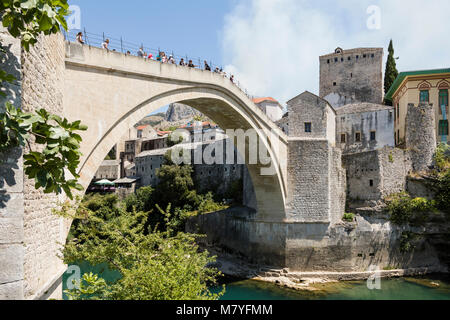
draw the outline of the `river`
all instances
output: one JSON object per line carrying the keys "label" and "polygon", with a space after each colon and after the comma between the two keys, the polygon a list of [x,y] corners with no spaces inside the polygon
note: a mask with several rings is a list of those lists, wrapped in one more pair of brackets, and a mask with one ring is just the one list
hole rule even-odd
{"label": "river", "polygon": [[[285,288],[269,283],[251,280],[238,280],[230,278],[224,279],[224,283],[226,286],[226,292],[221,300],[450,300],[450,275],[429,275],[422,277],[411,277],[388,279],[381,279],[380,289],[369,290],[366,281],[343,282],[324,284],[315,286],[316,291],[299,291]],[[121,276],[116,272],[109,271],[105,265],[101,265],[92,267],[84,263],[78,265],[82,274],[86,272],[92,272],[100,275],[108,281],[113,281]],[[66,272],[63,277],[63,290],[66,290],[73,274],[73,268],[71,272]]]}

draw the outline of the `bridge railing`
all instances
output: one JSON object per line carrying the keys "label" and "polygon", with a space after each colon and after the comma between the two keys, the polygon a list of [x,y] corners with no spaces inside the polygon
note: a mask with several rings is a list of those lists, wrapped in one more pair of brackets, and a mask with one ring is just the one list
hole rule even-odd
{"label": "bridge railing", "polygon": [[[118,52],[125,54],[136,56],[140,48],[142,47],[145,54],[143,59],[147,59],[151,53],[153,56],[152,60],[156,60],[156,57],[163,52],[168,56],[172,55],[176,64],[179,64],[181,59],[184,59],[186,65],[191,59],[196,69],[204,70],[204,61],[207,61],[211,69],[213,73],[217,68],[222,71],[223,67],[212,62],[211,60],[198,58],[194,58],[176,53],[171,50],[166,50],[159,48],[152,47],[127,41],[122,38],[118,38],[112,37],[104,33],[100,34],[90,33],[85,28],[82,32],[85,45],[101,48],[103,42],[107,39],[109,39],[108,50]],[[63,34],[66,41],[76,42],[77,34],[81,31],[77,30],[71,30],[67,32],[63,30]],[[256,96],[249,94],[247,90],[243,87],[239,81],[235,80],[233,82],[249,99],[253,100]],[[231,76],[224,71],[222,73],[224,77],[230,79]]]}

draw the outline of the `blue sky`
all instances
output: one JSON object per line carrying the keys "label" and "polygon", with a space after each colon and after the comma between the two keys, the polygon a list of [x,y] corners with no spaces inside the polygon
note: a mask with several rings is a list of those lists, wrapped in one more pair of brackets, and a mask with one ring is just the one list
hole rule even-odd
{"label": "blue sky", "polygon": [[[448,32],[450,28],[450,0],[347,0],[343,1],[327,0],[172,0],[165,1],[143,0],[114,1],[108,0],[69,0],[70,4],[81,7],[81,26],[91,33],[107,33],[109,37],[123,38],[131,42],[165,50],[180,55],[204,59],[222,66],[247,88],[250,93],[256,96],[272,96],[283,104],[291,98],[306,90],[317,94],[319,85],[319,56],[332,52],[337,47],[348,49],[359,47],[385,47],[385,62],[389,40],[393,38],[399,71],[417,70],[450,67]],[[374,18],[377,22],[375,28],[368,26]]]}
{"label": "blue sky", "polygon": [[163,49],[180,55],[211,60],[217,64],[222,64],[221,36],[225,14],[231,11],[237,1],[231,0],[202,0],[186,1],[174,0],[166,1],[144,0],[115,1],[107,0],[71,0],[68,4],[80,6],[81,12],[81,26],[89,32],[99,34],[105,33],[112,37],[125,39],[130,42]]}

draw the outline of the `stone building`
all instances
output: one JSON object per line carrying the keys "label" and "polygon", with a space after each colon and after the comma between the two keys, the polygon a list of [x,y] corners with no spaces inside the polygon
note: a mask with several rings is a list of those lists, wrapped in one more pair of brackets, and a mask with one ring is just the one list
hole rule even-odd
{"label": "stone building", "polygon": [[149,186],[156,187],[159,182],[157,175],[157,170],[163,165],[164,161],[164,157],[168,150],[170,149],[166,148],[164,149],[160,149],[148,151],[145,151],[136,156],[135,160],[136,172],[136,176],[140,178],[140,186]]}
{"label": "stone building", "polygon": [[260,98],[256,98],[252,100],[273,122],[279,121],[282,117],[284,112],[283,108],[279,102],[273,98],[271,97],[264,97]]}
{"label": "stone building", "polygon": [[337,117],[336,134],[336,139],[344,153],[352,153],[380,149],[386,146],[395,147],[393,131],[394,133],[394,114],[393,107],[369,103],[358,103],[344,106],[336,110]]}
{"label": "stone building", "polygon": [[306,139],[321,139],[328,140],[331,145],[335,147],[336,141],[336,113],[332,106],[325,100],[307,91],[287,102],[289,113],[288,117],[289,121],[289,136]]}
{"label": "stone building", "polygon": [[341,163],[342,151],[336,147],[336,112],[325,100],[309,92],[304,92],[288,102],[289,114],[289,125],[288,184],[290,188],[287,199],[288,217],[294,221],[303,222],[326,223],[335,223],[341,220],[345,208],[346,186],[346,175]]}
{"label": "stone building", "polygon": [[412,169],[412,163],[408,152],[402,149],[390,147],[374,150],[343,155],[343,162],[347,172],[347,196],[350,201],[377,201],[382,200],[386,197],[395,193],[401,192],[406,190],[407,182],[406,178]]}
{"label": "stone building", "polygon": [[103,162],[97,171],[93,179],[93,182],[100,180],[105,179],[112,181],[117,180],[120,176],[120,166],[119,161],[115,160],[104,160]]}
{"label": "stone building", "polygon": [[403,145],[405,142],[408,106],[410,104],[418,105],[420,103],[428,103],[434,105],[435,121],[434,125],[437,142],[448,142],[449,97],[450,83],[450,69],[436,69],[434,70],[426,70],[406,72],[401,72],[386,95],[386,100],[391,102],[395,109],[395,137],[396,145]]}
{"label": "stone building", "polygon": [[347,104],[351,104],[361,102],[366,102],[378,104],[382,103],[384,94],[383,83],[383,48],[360,48],[348,50],[337,48],[334,53],[328,54],[320,57],[320,91],[319,95],[330,103],[334,108],[338,108]]}

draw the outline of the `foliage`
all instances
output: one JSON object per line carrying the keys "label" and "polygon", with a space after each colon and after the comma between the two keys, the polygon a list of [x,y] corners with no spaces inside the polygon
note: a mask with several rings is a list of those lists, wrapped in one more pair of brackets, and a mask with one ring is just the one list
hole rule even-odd
{"label": "foliage", "polygon": [[[53,193],[60,194],[63,190],[71,200],[72,198],[72,189],[82,190],[82,186],[76,182],[79,177],[76,171],[79,164],[81,154],[79,150],[81,137],[74,132],[87,130],[86,126],[81,125],[80,121],[71,123],[42,109],[34,113],[26,113],[7,102],[4,113],[0,113],[0,154],[5,152],[14,147],[24,147],[27,143],[30,150],[24,157],[24,164],[25,174],[31,179],[35,179],[35,189],[43,188],[45,193]],[[0,13],[2,17],[2,23],[13,37],[21,39],[22,46],[27,52],[36,42],[39,34],[49,35],[59,32],[61,27],[67,29],[65,17],[68,13],[69,6],[66,0],[1,0],[0,5]],[[2,88],[5,82],[11,83],[15,80],[14,76],[7,74],[4,70],[0,70],[0,77]],[[36,144],[41,146],[43,150],[32,150],[30,142],[31,137]],[[72,174],[72,179],[67,180],[65,170]]]}
{"label": "foliage", "polygon": [[417,238],[417,235],[409,231],[404,231],[406,232],[403,232],[400,238],[400,252],[405,253],[410,252],[415,249],[415,245],[414,242]]}
{"label": "foliage", "polygon": [[429,187],[435,192],[435,199],[437,208],[448,215],[449,217],[450,213],[450,146],[446,144],[441,143],[438,147],[434,159],[436,166],[436,170],[433,171],[431,175],[432,182]]}
{"label": "foliage", "polygon": [[143,187],[138,189],[135,194],[129,196],[124,200],[126,209],[128,212],[132,212],[133,210],[138,211],[148,212],[154,210],[154,201],[153,197],[154,189],[151,187]]}
{"label": "foliage", "polygon": [[389,50],[388,48],[389,53],[386,65],[385,78],[384,88],[386,93],[388,92],[398,76],[398,72],[394,55],[394,51],[393,42],[391,39],[389,46]]}
{"label": "foliage", "polygon": [[390,163],[394,163],[394,160],[393,155],[391,152],[389,155],[389,161]]}
{"label": "foliage", "polygon": [[215,257],[210,257],[208,252],[200,252],[195,240],[200,236],[175,232],[170,214],[164,213],[167,227],[166,231],[146,230],[147,214],[140,212],[128,212],[121,208],[116,212],[112,212],[107,219],[95,212],[90,212],[89,219],[76,224],[78,238],[68,242],[63,250],[64,262],[70,264],[82,261],[95,265],[106,262],[109,268],[120,272],[122,278],[113,284],[109,284],[105,287],[100,283],[85,281],[86,285],[82,287],[85,293],[80,295],[79,289],[70,290],[67,294],[74,298],[81,298],[91,294],[96,298],[112,300],[208,300],[217,299],[224,293],[214,294],[207,289],[212,285],[216,284],[216,280],[220,273],[217,269],[208,266],[215,261]]}
{"label": "foliage", "polygon": [[31,45],[37,44],[37,36],[41,33],[48,35],[56,33],[60,31],[61,27],[67,30],[67,23],[65,18],[69,13],[69,5],[67,0],[2,0],[0,3],[0,13],[2,16],[2,21],[3,27],[6,27],[11,35],[16,38],[20,38],[23,48],[28,51]]}
{"label": "foliage", "polygon": [[73,281],[74,288],[70,290],[65,290],[64,293],[68,296],[69,300],[101,300],[108,295],[107,286],[106,281],[98,276],[91,273],[86,273],[78,282],[74,280]]}
{"label": "foliage", "polygon": [[169,148],[181,143],[185,140],[183,138],[181,135],[178,139],[178,141],[174,141],[172,135],[170,135],[168,139],[167,144]]}
{"label": "foliage", "polygon": [[355,217],[354,213],[345,213],[343,217],[343,220],[347,222],[352,222],[354,221]]}
{"label": "foliage", "polygon": [[387,210],[390,216],[390,220],[397,225],[401,225],[409,223],[416,224],[421,224],[429,220],[431,214],[436,211],[436,202],[433,200],[428,200],[424,198],[413,198],[406,192],[396,194],[392,195],[387,199]]}
{"label": "foliage", "polygon": [[439,172],[443,173],[444,172],[448,170],[450,170],[450,147],[448,144],[444,143],[440,143],[437,148],[434,157],[434,161]]}
{"label": "foliage", "polygon": [[[87,130],[86,126],[81,125],[80,121],[70,123],[67,119],[63,119],[58,116],[49,114],[45,109],[39,110],[36,114],[26,113],[7,102],[5,112],[0,114],[0,152],[4,152],[13,147],[25,146],[27,143],[30,149],[29,153],[24,155],[24,166],[25,172],[30,179],[35,179],[35,189],[43,188],[45,193],[53,193],[60,194],[63,190],[72,200],[72,189],[83,190],[82,186],[76,182],[79,177],[76,170],[80,162],[81,153],[79,150],[82,139],[76,132]],[[32,149],[30,143],[31,137],[36,145],[42,145],[42,151]],[[74,178],[67,180],[65,171],[67,169]]]}

